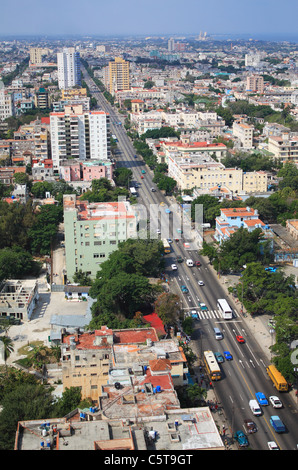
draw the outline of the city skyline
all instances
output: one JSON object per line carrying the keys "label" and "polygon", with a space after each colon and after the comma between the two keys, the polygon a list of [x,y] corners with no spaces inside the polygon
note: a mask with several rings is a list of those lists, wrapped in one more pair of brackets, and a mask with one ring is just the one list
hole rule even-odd
{"label": "city skyline", "polygon": [[[206,3],[199,0],[187,0],[182,3],[177,0],[163,0],[163,2],[153,0],[149,3],[142,0],[129,0],[125,3],[118,0],[111,0],[107,3],[96,0],[87,0],[83,4],[77,0],[64,0],[62,4],[56,0],[46,4],[36,0],[31,0],[24,2],[17,0],[12,4],[8,3],[2,6],[2,14],[0,20],[0,30],[2,36],[41,35],[97,35],[105,36],[116,35],[173,35],[198,34],[206,31],[211,35],[234,35],[245,38],[277,40],[292,40],[298,43],[298,36],[295,19],[298,12],[298,3],[294,0],[286,0],[281,4],[276,0],[272,0],[269,7],[268,2],[253,0],[248,5],[234,0],[227,0],[223,3],[219,0],[212,0]],[[13,21],[8,20],[13,17]]]}

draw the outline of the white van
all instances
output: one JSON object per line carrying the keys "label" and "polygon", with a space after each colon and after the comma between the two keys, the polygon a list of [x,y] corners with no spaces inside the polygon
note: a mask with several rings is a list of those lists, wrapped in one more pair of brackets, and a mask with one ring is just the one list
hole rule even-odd
{"label": "white van", "polygon": [[193,267],[194,263],[193,265],[193,260],[191,259],[187,259],[186,262],[187,266],[192,267]]}
{"label": "white van", "polygon": [[257,401],[255,400],[250,400],[249,402],[249,406],[252,412],[255,416],[260,416],[262,413],[261,409]]}
{"label": "white van", "polygon": [[220,330],[218,329],[220,328],[214,328],[214,331],[215,337],[218,341],[219,340],[223,339],[223,336]]}

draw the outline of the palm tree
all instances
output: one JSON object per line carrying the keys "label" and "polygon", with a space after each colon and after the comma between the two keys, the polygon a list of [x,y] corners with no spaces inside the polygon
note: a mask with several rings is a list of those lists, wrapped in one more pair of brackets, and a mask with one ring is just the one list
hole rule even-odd
{"label": "palm tree", "polygon": [[14,350],[13,346],[13,342],[11,338],[7,336],[1,336],[0,339],[2,341],[4,348],[4,358],[6,370],[7,372],[7,362],[6,362],[10,355]]}
{"label": "palm tree", "polygon": [[190,385],[187,389],[187,393],[188,397],[194,404],[201,401],[202,399],[206,399],[207,395],[207,393],[206,389],[201,387],[197,384],[192,384],[194,385]]}

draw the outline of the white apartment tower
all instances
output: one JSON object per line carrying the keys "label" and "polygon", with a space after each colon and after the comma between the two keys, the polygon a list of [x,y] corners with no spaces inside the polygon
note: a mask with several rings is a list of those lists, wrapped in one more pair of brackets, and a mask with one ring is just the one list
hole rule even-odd
{"label": "white apartment tower", "polygon": [[171,52],[175,51],[175,40],[172,38],[171,37],[168,41],[168,51]]}
{"label": "white apartment tower", "polygon": [[77,53],[74,48],[66,48],[61,52],[57,53],[58,79],[59,89],[66,89],[71,88],[77,85],[81,85],[80,55],[78,51]]}
{"label": "white apartment tower", "polygon": [[0,79],[0,121],[4,121],[7,118],[12,116],[14,111],[13,108],[13,95],[6,90],[3,83]]}
{"label": "white apartment tower", "polygon": [[64,112],[56,112],[50,113],[51,151],[54,171],[59,169],[61,161],[69,159],[90,160],[107,160],[110,156],[110,134],[109,115],[102,111],[94,111],[88,112],[84,111],[82,105],[76,106],[66,106]]}

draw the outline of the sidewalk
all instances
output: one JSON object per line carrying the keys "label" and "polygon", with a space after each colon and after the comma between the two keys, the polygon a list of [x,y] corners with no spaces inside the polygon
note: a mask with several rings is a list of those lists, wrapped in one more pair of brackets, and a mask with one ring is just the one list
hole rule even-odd
{"label": "sidewalk", "polygon": [[[229,422],[226,417],[224,410],[221,406],[220,401],[216,395],[216,392],[214,388],[210,386],[210,382],[208,378],[204,373],[199,364],[194,366],[194,376],[196,377],[198,385],[207,390],[207,396],[205,400],[210,408],[210,412],[213,414],[213,418],[216,425],[227,450],[238,450],[237,443],[234,441],[230,427]],[[192,348],[196,354],[195,348],[196,342],[193,343]]]}

